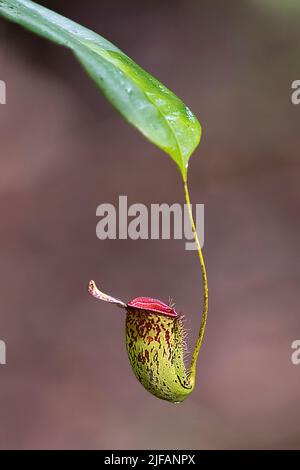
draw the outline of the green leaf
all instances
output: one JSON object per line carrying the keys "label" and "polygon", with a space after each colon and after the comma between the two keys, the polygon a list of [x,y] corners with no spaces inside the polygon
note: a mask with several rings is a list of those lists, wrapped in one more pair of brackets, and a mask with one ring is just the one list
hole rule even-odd
{"label": "green leaf", "polygon": [[140,67],[118,48],[99,35],[84,27],[29,0],[0,0],[0,14],[10,20],[19,24],[35,33],[72,50],[87,72],[107,98],[126,120],[134,126],[148,139],[171,156],[178,166],[184,180],[186,180],[188,163],[190,156],[199,143],[201,135],[201,127],[196,117],[184,103],[173,93],[156,79]]}

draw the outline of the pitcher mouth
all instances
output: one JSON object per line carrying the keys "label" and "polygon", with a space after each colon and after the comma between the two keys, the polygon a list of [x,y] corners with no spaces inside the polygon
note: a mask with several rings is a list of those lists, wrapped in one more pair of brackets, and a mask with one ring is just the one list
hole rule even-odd
{"label": "pitcher mouth", "polygon": [[127,309],[133,308],[147,311],[151,313],[155,313],[159,314],[173,318],[178,318],[178,314],[174,308],[160,301],[160,300],[147,297],[139,297],[134,299],[127,304]]}
{"label": "pitcher mouth", "polygon": [[119,299],[113,297],[99,290],[93,280],[91,280],[88,286],[88,290],[91,295],[96,298],[103,301],[114,304],[128,311],[132,309],[143,310],[150,313],[154,313],[166,316],[172,318],[179,318],[179,315],[174,308],[174,304],[172,302],[169,306],[160,300],[148,297],[138,297],[132,300],[126,304],[126,303]]}

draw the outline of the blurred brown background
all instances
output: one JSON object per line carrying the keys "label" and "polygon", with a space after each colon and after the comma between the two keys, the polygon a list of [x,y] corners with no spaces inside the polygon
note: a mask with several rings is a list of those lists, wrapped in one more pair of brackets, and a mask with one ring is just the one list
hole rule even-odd
{"label": "blurred brown background", "polygon": [[164,449],[300,448],[300,367],[291,364],[291,341],[300,339],[299,302],[300,269],[298,252],[300,229],[299,214],[300,192],[299,178],[300,108],[291,104],[291,82],[300,78],[300,6],[298,1],[244,0],[227,2],[206,0],[59,1],[40,2],[106,36],[178,94],[195,112],[203,126],[203,141],[189,163],[192,202],[205,203],[205,253],[210,285],[211,302],[206,336],[200,357],[197,390],[180,407],[158,400],[145,391],[132,374],[125,350],[123,313],[89,297],[86,291],[87,280],[94,278],[104,290],[125,300],[146,294],[166,301],[170,295],[176,299],[178,309],[187,315],[189,350],[193,347],[200,321],[202,286],[196,252],[186,252],[182,241],[99,241],[96,237],[96,207],[103,202],[117,204],[119,195],[126,194],[130,203],[184,202],[177,166],[119,117],[83,72],[71,53],[1,20],[0,78],[7,82],[7,105],[0,105],[0,251],[0,339],[7,341],[7,365],[0,367],[0,448],[51,448]]}

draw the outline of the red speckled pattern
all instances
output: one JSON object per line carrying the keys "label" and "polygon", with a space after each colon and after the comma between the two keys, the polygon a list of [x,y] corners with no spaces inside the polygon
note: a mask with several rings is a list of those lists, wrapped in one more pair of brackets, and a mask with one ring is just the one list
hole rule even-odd
{"label": "red speckled pattern", "polygon": [[178,315],[175,309],[160,301],[159,300],[147,297],[138,297],[129,302],[127,305],[129,307],[146,310],[150,312],[153,312],[172,317],[178,317]]}

